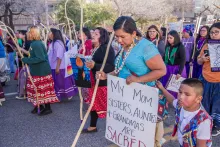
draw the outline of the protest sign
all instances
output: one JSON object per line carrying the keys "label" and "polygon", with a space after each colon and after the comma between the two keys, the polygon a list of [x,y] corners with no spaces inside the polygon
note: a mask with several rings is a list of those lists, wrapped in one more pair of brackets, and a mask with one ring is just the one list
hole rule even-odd
{"label": "protest sign", "polygon": [[218,40],[209,40],[208,43],[208,47],[210,59],[211,69],[212,72],[220,72],[220,41]]}
{"label": "protest sign", "polygon": [[175,92],[179,92],[179,89],[181,84],[184,79],[185,81],[185,78],[181,77],[177,80],[176,79],[176,75],[172,74],[167,85],[167,90],[169,90]]}
{"label": "protest sign", "polygon": [[86,61],[87,61],[91,60],[91,56],[85,56],[78,54],[77,56],[73,57],[70,58],[71,63],[73,71],[73,75],[75,82],[76,86],[79,87],[87,88],[91,88],[90,70],[90,69],[86,67]]}
{"label": "protest sign", "polygon": [[178,32],[181,32],[182,30],[182,23],[180,20],[179,22],[175,22],[169,23],[168,24],[169,31],[174,30]]}
{"label": "protest sign", "polygon": [[65,67],[65,78],[71,76],[73,74],[72,67],[70,59],[71,58],[75,57],[77,54],[77,45],[73,46],[75,47],[71,47],[73,48],[64,53]]}
{"label": "protest sign", "polygon": [[106,132],[105,137],[109,140],[113,142],[121,147],[154,147],[154,141],[156,124],[157,120],[158,104],[158,90],[159,89],[136,83],[132,83],[131,85],[127,85],[125,80],[114,76],[108,75],[108,99],[107,106],[108,104],[107,113],[107,117]]}

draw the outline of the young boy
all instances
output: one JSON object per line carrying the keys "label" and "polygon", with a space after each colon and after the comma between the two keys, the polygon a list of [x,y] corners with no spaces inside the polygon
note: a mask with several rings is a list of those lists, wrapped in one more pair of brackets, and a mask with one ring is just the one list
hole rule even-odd
{"label": "young boy", "polygon": [[203,91],[203,86],[202,82],[196,79],[185,79],[181,84],[178,95],[178,99],[175,99],[163,86],[158,80],[157,85],[157,87],[162,91],[168,102],[173,104],[173,105],[176,109],[176,115],[174,131],[172,135],[175,136],[176,132],[178,132],[178,140],[180,144],[181,147],[211,147],[212,143],[211,137],[212,125],[212,120],[201,104],[202,97]]}

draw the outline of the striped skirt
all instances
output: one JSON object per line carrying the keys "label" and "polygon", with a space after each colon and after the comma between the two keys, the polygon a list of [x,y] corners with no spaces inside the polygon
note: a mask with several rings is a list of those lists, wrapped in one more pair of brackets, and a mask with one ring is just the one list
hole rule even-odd
{"label": "striped skirt", "polygon": [[46,76],[32,76],[33,81],[37,89],[38,99],[37,98],[36,92],[35,89],[30,80],[30,78],[27,79],[27,93],[28,101],[32,103],[35,106],[37,106],[38,102],[40,104],[54,103],[59,102],[59,101],[55,93],[54,86],[54,82],[51,74]]}

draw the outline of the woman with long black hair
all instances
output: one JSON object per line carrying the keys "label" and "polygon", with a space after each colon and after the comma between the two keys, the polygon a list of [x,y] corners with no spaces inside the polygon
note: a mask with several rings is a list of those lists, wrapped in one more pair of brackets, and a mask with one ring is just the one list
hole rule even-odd
{"label": "woman with long black hair", "polygon": [[[106,29],[99,27],[94,30],[94,32],[92,36],[92,41],[94,48],[92,52],[92,61],[86,62],[86,66],[91,69],[91,75],[90,73],[92,87],[90,88],[89,89],[88,98],[86,102],[91,103],[92,97],[94,90],[96,78],[95,79],[96,72],[100,70],[105,56],[107,45],[109,41],[109,35]],[[99,84],[99,85],[95,99],[95,101],[91,111],[91,116],[90,127],[87,127],[89,128],[83,130],[83,133],[86,133],[97,132],[97,124],[98,118],[104,118],[106,117],[107,105],[107,80],[101,80]],[[113,48],[111,46],[109,53],[106,64],[104,68],[104,72],[108,73],[112,72],[114,69],[114,63],[115,53]]]}
{"label": "woman with long black hair", "polygon": [[52,41],[49,47],[48,56],[50,65],[52,70],[52,74],[54,81],[54,86],[56,94],[60,101],[64,99],[70,98],[78,93],[75,84],[73,77],[71,76],[65,78],[65,65],[64,54],[66,50],[65,51],[65,46],[61,31],[57,29],[53,28],[51,28],[51,33],[50,31],[49,37]]}
{"label": "woman with long black hair", "polygon": [[[178,79],[181,77],[187,78],[185,66],[186,58],[184,45],[181,43],[179,34],[178,33],[178,32],[173,30],[168,33],[166,49],[165,47],[165,53],[164,60],[167,68],[167,72],[165,76],[162,78],[162,82],[164,86],[166,86],[168,82],[171,75],[174,74],[176,75],[176,79]],[[168,91],[175,97],[177,97],[177,93],[176,92]]]}

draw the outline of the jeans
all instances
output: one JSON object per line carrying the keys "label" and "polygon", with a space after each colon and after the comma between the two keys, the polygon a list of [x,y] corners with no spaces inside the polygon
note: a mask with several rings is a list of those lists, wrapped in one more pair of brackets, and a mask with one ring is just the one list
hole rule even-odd
{"label": "jeans", "polygon": [[15,61],[14,52],[10,52],[9,54],[8,52],[8,62],[9,60],[10,71],[14,73],[15,72],[14,61]]}

